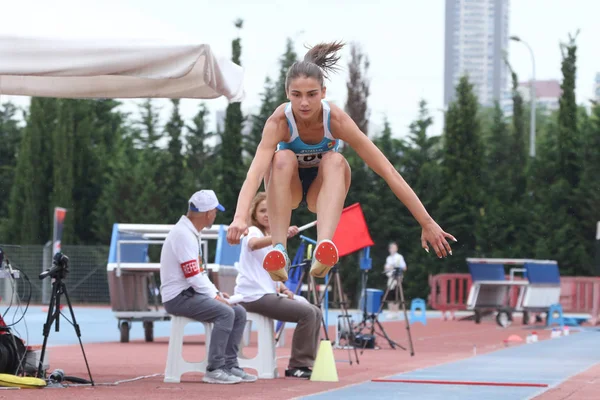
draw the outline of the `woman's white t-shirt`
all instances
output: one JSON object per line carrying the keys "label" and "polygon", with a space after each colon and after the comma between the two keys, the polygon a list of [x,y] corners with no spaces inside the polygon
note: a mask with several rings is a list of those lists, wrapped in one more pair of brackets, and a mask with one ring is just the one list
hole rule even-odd
{"label": "woman's white t-shirt", "polygon": [[252,251],[249,246],[250,239],[255,238],[262,238],[266,236],[256,226],[250,226],[248,235],[242,239],[241,246],[241,253],[238,265],[238,272],[234,293],[243,297],[241,301],[246,302],[256,301],[266,294],[273,294],[277,293],[277,282],[273,281],[268,272],[264,270],[262,265],[264,257],[272,248],[270,245],[264,248]]}

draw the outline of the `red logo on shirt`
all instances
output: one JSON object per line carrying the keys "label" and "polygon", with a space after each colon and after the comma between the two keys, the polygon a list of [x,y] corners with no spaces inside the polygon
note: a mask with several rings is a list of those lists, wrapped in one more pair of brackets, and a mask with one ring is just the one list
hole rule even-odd
{"label": "red logo on shirt", "polygon": [[191,260],[181,264],[181,268],[184,274],[185,278],[189,278],[193,276],[198,275],[201,271],[201,269],[199,265],[197,260]]}

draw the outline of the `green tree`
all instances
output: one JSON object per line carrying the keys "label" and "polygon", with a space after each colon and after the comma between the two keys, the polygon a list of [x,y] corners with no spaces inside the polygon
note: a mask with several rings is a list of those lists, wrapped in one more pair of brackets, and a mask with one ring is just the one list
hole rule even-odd
{"label": "green tree", "polygon": [[[387,250],[387,246],[390,241],[397,241],[406,243],[407,235],[407,220],[410,215],[407,210],[397,198],[382,178],[373,173],[373,179],[370,187],[370,191],[363,204],[364,213],[375,244],[371,252],[374,264],[380,268],[384,263]],[[401,140],[394,137],[389,121],[385,119],[383,130],[373,141],[396,169],[401,170],[401,164],[406,144]],[[384,276],[376,274],[372,279],[373,283],[384,283]]]}
{"label": "green tree", "polygon": [[515,233],[512,216],[513,206],[512,202],[513,182],[509,179],[513,161],[511,150],[511,137],[509,133],[509,128],[499,104],[496,102],[493,109],[493,118],[489,136],[485,142],[485,158],[483,164],[484,177],[482,185],[485,194],[482,198],[483,207],[477,228],[477,241],[478,247],[483,256],[492,257],[506,257],[506,253],[515,241]]}
{"label": "green tree", "polygon": [[408,138],[408,145],[405,149],[403,159],[401,162],[402,168],[402,174],[413,182],[411,185],[422,201],[427,208],[435,208],[441,196],[441,179],[439,162],[441,158],[441,136],[429,136],[428,131],[434,122],[429,112],[427,103],[422,99],[419,103],[419,114],[417,119],[410,124],[410,132]]}
{"label": "green tree", "polygon": [[467,77],[463,75],[456,88],[456,99],[448,108],[444,133],[443,169],[444,191],[445,196],[440,203],[440,216],[436,219],[444,229],[452,234],[458,239],[458,243],[453,244],[453,255],[439,264],[449,272],[459,272],[465,269],[465,258],[474,255],[477,249],[476,236],[476,225],[482,211],[482,171],[483,149],[481,142],[481,128],[478,113],[479,109],[478,100]]}
{"label": "green tree", "polygon": [[507,60],[506,63],[511,73],[513,110],[512,121],[512,126],[510,152],[512,160],[510,171],[510,179],[513,184],[514,201],[519,201],[524,195],[526,188],[527,148],[528,142],[525,127],[525,121],[523,99],[518,89],[519,86],[518,77]]}
{"label": "green tree", "polygon": [[[87,101],[87,106],[93,118],[89,130],[90,134],[89,138],[81,129],[86,129],[83,125],[78,129],[76,137],[76,154],[75,180],[76,184],[73,192],[77,205],[75,210],[77,223],[75,227],[76,235],[80,243],[91,244],[103,244],[108,242],[113,221],[107,221],[104,215],[94,216],[106,184],[105,178],[110,164],[116,156],[117,148],[122,136],[127,134],[126,125],[127,115],[117,110],[121,103],[112,99],[100,99],[102,100]],[[103,235],[98,235],[97,228],[107,227]]]}
{"label": "green tree", "polygon": [[[511,186],[509,190],[511,197],[508,204],[510,211],[507,217],[510,221],[512,241],[503,247],[503,257],[521,257],[531,251],[531,247],[527,245],[531,234],[532,218],[531,210],[533,206],[530,203],[532,199],[528,194],[527,189],[528,185],[527,180],[530,175],[530,166],[528,160],[528,147],[529,143],[526,126],[524,101],[518,89],[519,85],[518,76],[506,59],[505,62],[511,72],[512,88],[512,105],[513,111],[509,145],[511,162],[506,171],[506,177]],[[542,132],[543,118],[537,118],[537,131]]]}
{"label": "green tree", "polygon": [[[76,226],[86,226],[87,215],[81,213],[80,204],[85,201],[81,198],[86,196],[85,190],[89,185],[89,181],[94,172],[94,162],[91,150],[93,145],[93,134],[92,130],[93,116],[89,102],[84,100],[60,99],[58,103],[58,109],[57,124],[52,136],[53,154],[53,190],[49,199],[51,211],[54,207],[63,207],[68,209],[64,225],[62,239],[63,243],[80,243],[76,233]],[[74,193],[76,188],[80,188],[78,197]]]}
{"label": "green tree", "polygon": [[577,47],[575,41],[577,34],[574,36],[569,35],[569,42],[565,44],[561,44],[562,57],[563,57],[561,69],[563,76],[563,80],[561,86],[562,92],[559,102],[558,125],[559,162],[560,176],[565,179],[570,186],[574,188],[578,186],[580,174],[580,168],[579,155],[580,145],[577,120],[578,112],[575,93],[576,69],[576,57]]}
{"label": "green tree", "polygon": [[555,120],[549,126],[547,133],[541,138],[532,171],[532,190],[533,218],[531,239],[535,241],[535,257],[557,259],[563,275],[577,275],[590,273],[591,257],[587,252],[591,244],[587,246],[581,230],[582,219],[580,215],[583,199],[579,198],[579,181],[581,177],[580,153],[583,153],[581,136],[577,120],[579,112],[575,100],[576,45],[574,37],[570,36],[570,43],[561,45],[563,52],[562,68],[563,74],[562,93],[559,102],[560,106]]}
{"label": "green tree", "polygon": [[[0,109],[0,199],[0,225],[6,225],[8,216],[8,207],[11,187],[13,186],[17,160],[17,155],[22,135],[22,131],[17,118],[17,109],[13,103],[5,102]],[[6,240],[2,235],[0,228],[0,241]]]}
{"label": "green tree", "polygon": [[188,179],[191,175],[186,167],[185,160],[182,148],[182,138],[184,123],[179,110],[179,100],[175,98],[172,102],[172,111],[171,116],[165,127],[165,132],[169,139],[165,164],[161,174],[163,179],[162,191],[164,192],[165,200],[165,214],[168,219],[174,221],[185,211],[185,207],[186,201],[191,193],[188,193],[187,186]]}
{"label": "green tree", "polygon": [[209,131],[207,125],[208,113],[209,111],[205,103],[201,104],[197,113],[192,120],[192,124],[187,126],[187,132],[186,139],[187,143],[186,158],[186,162],[189,169],[192,173],[190,179],[191,185],[188,191],[190,194],[202,188],[206,188],[214,186],[217,177],[216,161],[214,155],[214,149],[210,146],[208,142],[215,134]]}
{"label": "green tree", "polygon": [[[351,56],[348,65],[349,76],[346,84],[347,90],[347,99],[345,105],[345,110],[361,130],[364,134],[368,136],[369,115],[368,102],[368,98],[370,94],[370,82],[368,77],[369,61],[367,56],[357,44],[351,44]],[[366,164],[350,146],[344,144],[342,151],[351,169],[352,177],[352,189],[349,193],[347,203],[352,204],[356,202],[365,203],[370,192],[370,188],[375,174],[370,170]]]}
{"label": "green tree", "polygon": [[145,99],[143,103],[139,105],[140,119],[137,121],[138,129],[132,131],[134,142],[138,147],[154,150],[158,149],[158,141],[162,138],[159,122],[160,119],[159,114],[159,110],[154,104],[151,99]]}
{"label": "green tree", "polygon": [[61,206],[68,208],[63,234],[63,242],[73,244],[86,244],[105,243],[108,237],[97,237],[94,228],[97,224],[107,224],[105,218],[97,219],[92,217],[96,209],[105,183],[103,177],[110,159],[114,156],[113,148],[121,132],[121,126],[124,117],[115,109],[121,104],[111,99],[95,100],[73,100],[65,99],[59,101],[58,124],[53,136],[54,144],[54,177],[56,181],[50,200],[50,207]]}
{"label": "green tree", "polygon": [[352,43],[350,49],[350,54],[351,58],[348,64],[348,80],[346,85],[347,89],[347,100],[345,106],[345,110],[354,121],[362,132],[368,134],[369,111],[368,108],[368,98],[370,94],[370,83],[367,77],[370,63],[368,58],[357,43]]}
{"label": "green tree", "polygon": [[51,239],[50,215],[48,201],[52,188],[53,182],[52,161],[53,155],[51,138],[56,126],[57,112],[57,100],[49,98],[37,98],[33,97],[31,103],[18,153],[16,170],[9,202],[9,216],[3,236],[11,243],[26,244],[43,244]]}
{"label": "green tree", "polygon": [[[221,165],[221,183],[218,193],[219,199],[226,209],[223,217],[227,220],[232,220],[235,212],[235,208],[239,191],[245,178],[245,167],[243,162],[242,145],[243,147],[242,131],[244,122],[244,118],[241,109],[241,103],[231,103],[227,106],[224,131],[221,136],[221,151],[220,155]],[[241,39],[239,36],[232,41],[232,61],[241,66]],[[243,20],[236,20],[235,25],[239,30],[243,25]]]}
{"label": "green tree", "polygon": [[594,103],[592,108],[590,117],[583,132],[582,143],[583,141],[582,161],[582,177],[581,177],[577,196],[580,201],[579,205],[580,227],[583,242],[586,244],[587,254],[594,254],[593,244],[596,231],[596,224],[600,219],[600,152],[597,150],[600,149],[600,104]]}
{"label": "green tree", "polygon": [[[103,138],[96,147],[96,159],[102,167],[97,176],[92,177],[98,192],[93,204],[86,205],[79,207],[87,212],[94,222],[89,228],[93,234],[94,242],[105,244],[110,240],[113,223],[137,222],[136,217],[141,211],[127,205],[135,198],[136,190],[142,191],[143,182],[137,183],[132,181],[131,177],[135,169],[142,150],[134,147],[134,137],[140,131],[131,124],[127,114],[115,111],[120,103],[113,100],[95,101],[97,132],[97,138]],[[145,212],[145,206],[141,209]]]}
{"label": "green tree", "polygon": [[135,118],[124,123],[120,129],[121,134],[116,142],[112,151],[112,157],[108,160],[103,176],[105,183],[94,214],[94,218],[100,219],[104,218],[105,223],[94,228],[97,237],[109,238],[113,223],[174,223],[165,212],[165,191],[163,185],[166,178],[166,172],[162,169],[167,164],[168,152],[160,148],[159,143],[162,139],[164,130],[160,127],[158,110],[149,98],[139,107],[139,117]]}
{"label": "green tree", "polygon": [[277,106],[284,103],[288,101],[287,97],[285,84],[286,80],[287,72],[293,63],[297,61],[298,57],[294,49],[294,43],[289,37],[286,42],[286,48],[285,53],[281,56],[280,61],[280,68],[279,75],[276,86],[276,100],[275,102]]}
{"label": "green tree", "polygon": [[265,123],[279,105],[276,102],[276,93],[277,88],[268,76],[265,80],[265,84],[261,98],[261,106],[257,114],[251,116],[251,129],[248,135],[244,137],[244,150],[250,160],[254,157],[256,150],[262,138],[262,135]]}
{"label": "green tree", "polygon": [[[404,151],[401,163],[401,172],[403,176],[409,183],[432,216],[436,218],[439,203],[443,193],[443,184],[440,165],[441,151],[441,136],[428,136],[428,131],[434,122],[430,114],[426,103],[423,99],[419,104],[419,114],[417,119],[410,124],[410,131]],[[421,227],[414,219],[407,210],[402,210],[403,235],[397,240],[401,251],[407,262],[408,267],[404,284],[407,298],[424,297],[428,290],[428,278],[431,272],[435,270],[437,261],[422,250],[419,242]],[[393,218],[399,213],[395,213],[388,218]]]}

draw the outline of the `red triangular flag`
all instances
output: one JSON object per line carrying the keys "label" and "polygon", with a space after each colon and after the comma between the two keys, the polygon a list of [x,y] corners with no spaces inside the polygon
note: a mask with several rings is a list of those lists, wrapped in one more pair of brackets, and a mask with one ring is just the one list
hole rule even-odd
{"label": "red triangular flag", "polygon": [[360,203],[356,203],[343,209],[339,222],[332,240],[337,247],[339,256],[341,257],[367,247],[373,246],[374,243],[370,235]]}

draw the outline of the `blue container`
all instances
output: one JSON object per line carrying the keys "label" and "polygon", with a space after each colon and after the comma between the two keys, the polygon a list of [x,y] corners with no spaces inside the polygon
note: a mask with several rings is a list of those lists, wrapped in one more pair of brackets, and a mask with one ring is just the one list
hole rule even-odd
{"label": "blue container", "polygon": [[[367,302],[366,305],[366,313],[371,314],[377,313],[381,305],[383,293],[383,291],[378,289],[371,289],[367,288],[366,293]],[[361,298],[359,307],[360,311],[364,311],[364,292]]]}

